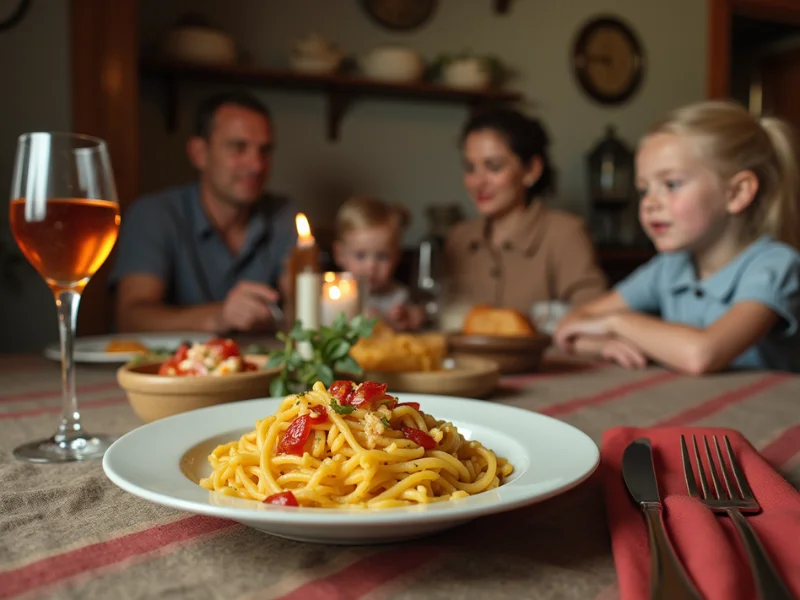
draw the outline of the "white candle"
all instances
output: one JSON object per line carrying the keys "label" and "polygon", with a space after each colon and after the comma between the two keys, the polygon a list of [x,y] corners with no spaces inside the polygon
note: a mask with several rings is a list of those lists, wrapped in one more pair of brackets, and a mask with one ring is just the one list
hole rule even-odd
{"label": "white candle", "polygon": [[323,326],[330,326],[342,312],[348,321],[358,315],[360,310],[358,283],[349,273],[340,276],[334,273],[326,273],[322,288],[320,314],[320,321]]}
{"label": "white candle", "polygon": [[[295,319],[301,322],[303,328],[317,330],[320,325],[320,305],[322,280],[320,273],[306,272],[297,273],[296,280],[295,313]],[[312,349],[308,342],[298,343],[298,350],[305,359],[311,359]]]}

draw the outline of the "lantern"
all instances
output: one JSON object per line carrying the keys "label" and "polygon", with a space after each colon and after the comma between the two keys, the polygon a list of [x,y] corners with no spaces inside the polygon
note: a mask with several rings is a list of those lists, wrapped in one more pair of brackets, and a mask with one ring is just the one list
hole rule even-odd
{"label": "lantern", "polygon": [[606,129],[605,137],[597,143],[587,156],[591,205],[593,215],[598,228],[597,236],[599,242],[621,242],[622,230],[627,211],[636,196],[635,186],[634,153],[625,143],[616,136],[615,128],[609,124]]}

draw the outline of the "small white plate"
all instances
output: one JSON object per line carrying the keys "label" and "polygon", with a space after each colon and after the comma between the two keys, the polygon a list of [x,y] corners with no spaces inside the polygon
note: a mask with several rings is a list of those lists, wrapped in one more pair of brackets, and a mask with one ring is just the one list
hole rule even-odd
{"label": "small white plate", "polygon": [[[197,332],[171,332],[163,334],[149,333],[121,334],[98,336],[76,338],[73,357],[76,362],[89,363],[125,363],[136,357],[139,353],[131,352],[107,352],[106,349],[112,340],[127,340],[136,341],[154,351],[161,351],[174,352],[183,341],[194,342],[205,342],[213,336],[209,333]],[[44,350],[45,357],[52,360],[61,361],[61,352],[59,344],[50,344]]]}
{"label": "small white plate", "polygon": [[274,413],[281,398],[260,399],[209,407],[165,418],[133,430],[116,441],[104,455],[103,465],[106,475],[123,490],[152,502],[194,513],[230,519],[270,534],[302,541],[335,544],[382,543],[414,538],[452,527],[481,516],[502,512],[544,500],[578,485],[594,471],[599,461],[599,450],[592,440],[581,431],[561,421],[519,408],[463,398],[416,394],[398,394],[399,400],[419,402],[423,410],[436,418],[451,421],[466,438],[477,440],[511,462],[515,470],[508,482],[496,489],[459,500],[392,509],[336,509],[279,507],[226,496],[201,488],[196,482],[212,473],[207,458],[216,445],[237,439],[244,433],[254,429],[256,421]]}

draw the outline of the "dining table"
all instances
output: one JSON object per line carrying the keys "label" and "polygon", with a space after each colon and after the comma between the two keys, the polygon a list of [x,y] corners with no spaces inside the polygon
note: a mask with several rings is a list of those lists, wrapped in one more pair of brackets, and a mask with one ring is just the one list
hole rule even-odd
{"label": "dining table", "polygon": [[[242,600],[249,599],[496,599],[610,599],[619,596],[599,470],[576,488],[536,504],[485,517],[421,539],[384,545],[342,546],[299,542],[268,535],[232,521],[183,512],[145,501],[118,488],[105,475],[100,460],[60,464],[35,464],[17,461],[11,453],[17,445],[53,434],[61,413],[60,364],[36,355],[2,355],[0,367],[0,598],[117,599],[176,598]],[[633,370],[548,352],[536,373],[502,376],[494,394],[485,402],[511,405],[558,419],[582,430],[600,446],[604,430],[618,426],[711,426],[737,429],[791,485],[800,486],[800,376],[780,372],[746,371],[697,376],[681,375],[656,366]],[[78,364],[79,407],[87,431],[120,435],[142,426],[117,383],[115,365]]]}

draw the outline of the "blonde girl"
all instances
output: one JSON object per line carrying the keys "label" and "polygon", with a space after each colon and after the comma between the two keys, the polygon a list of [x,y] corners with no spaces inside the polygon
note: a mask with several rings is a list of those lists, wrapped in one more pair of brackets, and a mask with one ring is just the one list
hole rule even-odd
{"label": "blonde girl", "polygon": [[397,282],[393,277],[401,255],[402,232],[409,222],[409,213],[405,207],[389,204],[378,198],[367,196],[358,196],[349,199],[340,207],[336,219],[336,238],[334,244],[334,258],[339,267],[368,282],[368,294],[365,308],[368,314],[379,317],[395,330],[402,331],[420,329],[424,320],[424,310],[411,302],[408,289]]}
{"label": "blonde girl", "polygon": [[641,141],[636,157],[637,185],[640,195],[640,223],[660,253],[602,297],[569,314],[557,327],[555,341],[562,349],[601,355],[627,367],[640,367],[652,360],[678,371],[697,375],[730,367],[800,371],[800,337],[797,332],[800,309],[800,256],[798,252],[798,165],[792,133],[786,123],[774,118],[756,119],[738,105],[725,102],[705,102],[678,109],[653,128]]}

